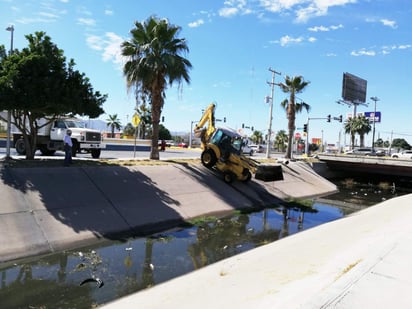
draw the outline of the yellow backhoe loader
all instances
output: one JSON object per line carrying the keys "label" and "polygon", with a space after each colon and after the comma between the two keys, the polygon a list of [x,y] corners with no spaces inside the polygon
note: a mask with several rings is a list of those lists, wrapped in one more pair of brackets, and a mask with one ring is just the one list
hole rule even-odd
{"label": "yellow backhoe loader", "polygon": [[252,174],[255,174],[255,178],[266,181],[270,181],[283,180],[283,175],[281,165],[263,165],[256,161],[242,154],[243,141],[243,137],[233,129],[225,128],[215,128],[215,115],[216,103],[211,103],[205,111],[200,120],[194,128],[195,137],[200,138],[202,151],[201,156],[201,161],[204,166],[208,168],[215,168],[223,173],[224,181],[229,184],[236,179],[240,181],[248,182],[252,177]]}

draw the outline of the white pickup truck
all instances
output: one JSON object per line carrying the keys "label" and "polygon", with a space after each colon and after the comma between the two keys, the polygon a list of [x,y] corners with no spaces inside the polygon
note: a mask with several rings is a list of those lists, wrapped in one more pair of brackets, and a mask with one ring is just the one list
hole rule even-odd
{"label": "white pickup truck", "polygon": [[[83,150],[90,152],[93,158],[100,158],[101,149],[105,149],[105,144],[102,143],[102,135],[100,131],[86,128],[84,123],[80,120],[75,118],[59,118],[46,125],[41,127],[37,135],[37,139],[36,148],[40,150],[43,155],[52,155],[58,150],[64,151],[64,146],[63,139],[68,128],[73,132],[71,136],[73,143],[72,155],[75,156]],[[22,133],[12,125],[12,130],[13,144],[16,150],[20,155],[24,155],[26,150],[24,141],[22,137]],[[45,124],[47,122],[45,118],[38,120],[39,125]]]}
{"label": "white pickup truck", "polygon": [[399,158],[412,159],[412,150],[406,150],[396,153],[394,153],[390,156],[393,158]]}

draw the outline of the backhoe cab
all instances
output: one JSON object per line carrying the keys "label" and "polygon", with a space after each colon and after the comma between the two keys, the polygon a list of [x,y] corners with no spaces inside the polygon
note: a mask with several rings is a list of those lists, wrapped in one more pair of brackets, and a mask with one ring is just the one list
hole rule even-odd
{"label": "backhoe cab", "polygon": [[[235,180],[247,182],[252,178],[252,173],[256,173],[255,178],[266,181],[283,180],[283,176],[281,166],[263,166],[256,161],[247,157],[242,154],[243,140],[242,136],[234,130],[227,128],[215,128],[215,118],[214,114],[216,106],[213,102],[205,111],[201,119],[196,126],[194,130],[195,136],[201,139],[201,149],[202,147],[201,161],[204,166],[208,168],[215,168],[223,173],[225,183],[230,183]],[[206,122],[208,125],[205,129]]]}

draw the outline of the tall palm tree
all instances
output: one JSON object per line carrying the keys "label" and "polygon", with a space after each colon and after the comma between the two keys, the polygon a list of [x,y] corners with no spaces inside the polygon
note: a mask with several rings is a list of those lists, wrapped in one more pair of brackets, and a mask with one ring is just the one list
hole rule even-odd
{"label": "tall palm tree", "polygon": [[114,133],[115,129],[120,130],[121,128],[121,123],[120,119],[119,119],[117,114],[112,114],[114,115],[108,115],[109,117],[110,118],[106,119],[106,125],[111,128],[111,135],[112,139],[114,137]]}
{"label": "tall palm tree", "polygon": [[310,82],[304,80],[303,76],[298,76],[292,77],[286,76],[284,82],[279,84],[282,91],[289,94],[289,99],[285,99],[281,104],[286,111],[288,122],[288,143],[287,152],[285,157],[290,159],[292,154],[292,144],[295,128],[296,130],[295,123],[296,113],[298,113],[305,109],[308,111],[310,110],[310,106],[306,102],[296,103],[295,99],[297,94],[302,92]]}
{"label": "tall palm tree", "polygon": [[135,22],[135,27],[131,31],[131,39],[122,43],[122,54],[127,60],[124,66],[123,72],[126,78],[128,89],[134,88],[137,94],[142,96],[143,101],[147,100],[151,106],[152,126],[153,124],[152,141],[150,159],[159,160],[158,138],[161,113],[166,95],[165,92],[167,85],[172,86],[174,82],[177,82],[180,90],[183,79],[188,84],[190,80],[188,72],[192,65],[188,60],[181,56],[180,54],[189,50],[185,39],[176,38],[181,28],[170,24],[168,20],[164,19],[159,19],[153,16],[142,22]]}

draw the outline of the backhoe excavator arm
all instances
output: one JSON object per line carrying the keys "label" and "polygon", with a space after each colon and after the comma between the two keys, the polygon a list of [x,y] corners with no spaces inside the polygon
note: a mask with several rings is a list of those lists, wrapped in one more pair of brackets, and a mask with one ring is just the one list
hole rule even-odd
{"label": "backhoe excavator arm", "polygon": [[[215,103],[211,103],[208,107],[204,112],[201,119],[200,120],[197,124],[194,129],[195,136],[199,138],[201,138],[201,149],[205,149],[207,144],[210,140],[211,137],[215,131],[216,130],[215,125],[215,116],[214,116],[216,105]],[[207,126],[205,129],[204,127],[207,122]]]}

